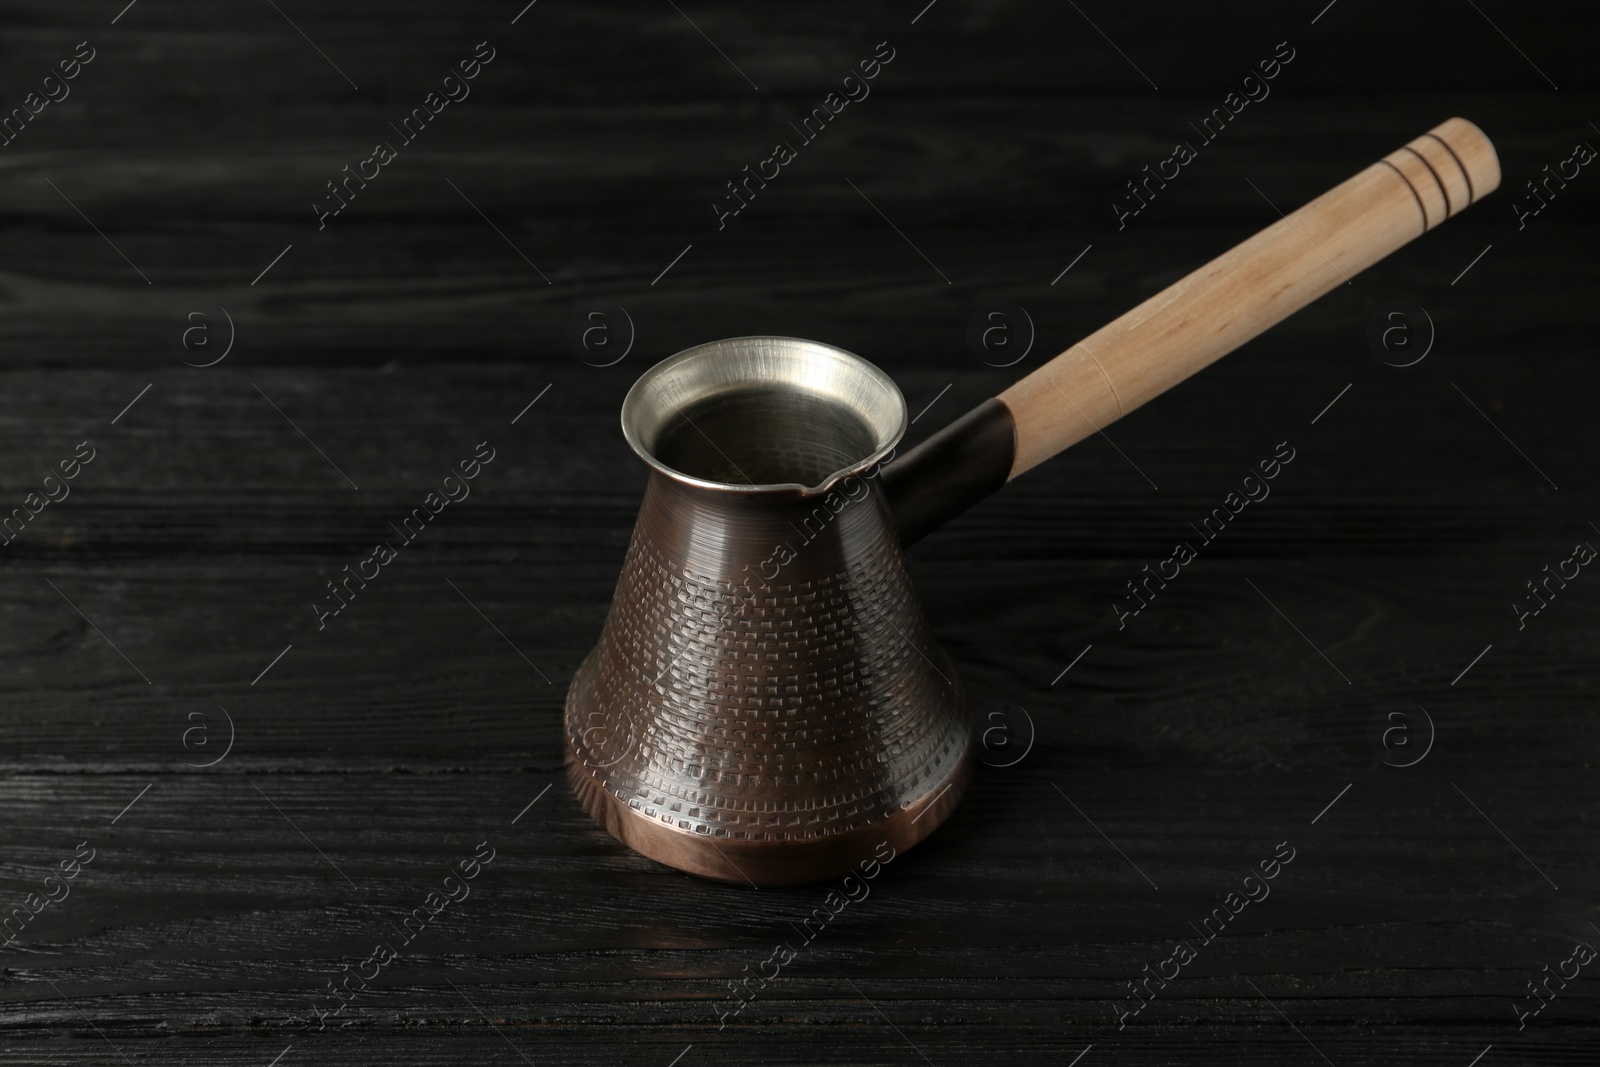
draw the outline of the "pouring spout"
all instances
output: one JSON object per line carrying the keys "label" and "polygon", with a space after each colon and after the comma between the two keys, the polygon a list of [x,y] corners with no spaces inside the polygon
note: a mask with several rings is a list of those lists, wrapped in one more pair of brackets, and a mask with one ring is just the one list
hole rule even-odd
{"label": "pouring spout", "polygon": [[887,465],[882,474],[884,488],[903,547],[908,547],[1002,487],[1011,475],[1016,453],[1016,424],[1012,412],[1001,399],[990,398]]}

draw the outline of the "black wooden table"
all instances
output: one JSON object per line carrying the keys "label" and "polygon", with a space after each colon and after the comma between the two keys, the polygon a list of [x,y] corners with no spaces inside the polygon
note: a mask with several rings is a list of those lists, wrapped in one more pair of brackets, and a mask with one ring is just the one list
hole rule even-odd
{"label": "black wooden table", "polygon": [[[1594,457],[1597,176],[1585,167],[1537,204],[1524,185],[1600,139],[1593,46],[1578,3],[1031,4],[959,0],[813,4],[490,2],[357,4],[16,1],[0,36],[5,126],[0,484],[4,712],[0,714],[0,1064],[621,1063],[1552,1064],[1595,1063],[1597,891],[1594,689],[1600,577],[1536,586],[1600,535]],[[599,632],[645,478],[615,422],[619,400],[642,368],[688,344],[755,332],[813,337],[861,353],[894,375],[924,435],[1126,308],[1452,113],[1480,123],[1502,155],[1503,189],[1195,379],[1036,471],[916,548],[910,563],[929,618],[981,702],[1022,707],[1032,725],[934,837],[902,857],[774,977],[767,962],[832,887],[756,889],[703,882],[630,854],[581,815],[560,775],[564,686]],[[1122,627],[1112,605],[1283,441],[1296,460],[1184,573]],[[482,441],[494,452],[479,479],[335,616],[313,605]],[[1146,208],[1119,227],[1113,203],[1284,42],[1295,57]],[[871,85],[735,216],[726,190],[884,41],[893,54]],[[1015,368],[989,367],[967,344],[968,320],[995,300],[1025,307],[1038,342]],[[1421,362],[1378,358],[1367,332],[1399,300],[1423,310],[1434,338]],[[439,910],[424,906],[462,859],[477,873]],[[1236,905],[1247,873],[1278,857],[1265,897]],[[330,990],[356,972],[367,988],[341,1002]]]}

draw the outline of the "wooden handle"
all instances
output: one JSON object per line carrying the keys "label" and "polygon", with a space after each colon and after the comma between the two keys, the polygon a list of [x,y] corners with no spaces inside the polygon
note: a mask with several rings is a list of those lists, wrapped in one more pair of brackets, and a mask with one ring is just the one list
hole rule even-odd
{"label": "wooden handle", "polygon": [[1008,480],[1112,422],[1225,355],[1377,261],[1499,187],[1500,167],[1492,144],[1475,124],[1453,117],[1109,323],[999,395],[1015,421],[1015,452]]}

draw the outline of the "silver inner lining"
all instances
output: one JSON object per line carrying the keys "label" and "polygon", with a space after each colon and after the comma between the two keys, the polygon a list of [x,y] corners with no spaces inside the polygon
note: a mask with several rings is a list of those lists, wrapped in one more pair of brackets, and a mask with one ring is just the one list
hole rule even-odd
{"label": "silver inner lining", "polygon": [[906,405],[896,386],[881,370],[857,356],[825,344],[790,338],[750,337],[718,341],[683,351],[648,370],[630,391],[623,405],[622,426],[630,445],[651,465],[685,482],[735,490],[786,488],[817,490],[884,457],[898,441],[906,426]]}

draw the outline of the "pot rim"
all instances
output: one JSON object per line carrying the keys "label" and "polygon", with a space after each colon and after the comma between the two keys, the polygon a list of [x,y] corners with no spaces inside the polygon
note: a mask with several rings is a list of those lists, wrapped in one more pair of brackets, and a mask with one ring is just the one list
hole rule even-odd
{"label": "pot rim", "polygon": [[[890,457],[909,426],[905,399],[892,379],[881,369],[858,355],[828,343],[777,335],[751,335],[713,341],[683,350],[648,368],[631,387],[621,406],[621,427],[628,444],[650,467],[674,481],[719,492],[758,493],[794,492],[804,496],[822,495],[844,478],[866,471]],[[671,467],[654,454],[653,445],[675,417],[696,404],[743,389],[788,388],[845,408],[873,435],[874,447],[869,453],[833,471],[814,485],[791,482],[741,484],[699,477]]]}

